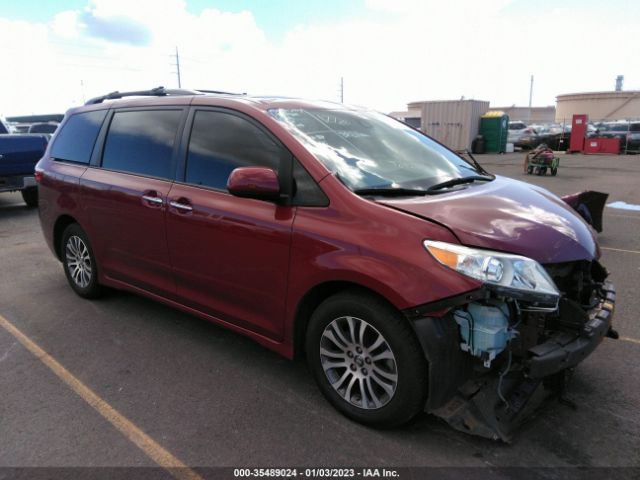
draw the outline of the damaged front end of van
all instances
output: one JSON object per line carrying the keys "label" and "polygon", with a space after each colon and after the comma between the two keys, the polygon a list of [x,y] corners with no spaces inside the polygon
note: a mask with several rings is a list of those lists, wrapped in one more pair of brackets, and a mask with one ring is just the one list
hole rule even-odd
{"label": "damaged front end of van", "polygon": [[[618,334],[612,327],[616,296],[615,289],[599,260],[600,252],[593,231],[563,201],[534,186],[523,194],[518,181],[497,177],[495,181],[466,192],[445,197],[415,200],[388,200],[385,204],[448,227],[459,240],[460,244],[424,240],[424,248],[440,265],[481,282],[478,289],[406,310],[404,315],[411,320],[429,363],[429,395],[426,410],[438,416],[460,431],[488,438],[509,441],[517,427],[550,396],[565,400],[565,386],[568,374],[598,346],[604,337],[617,338]],[[595,216],[597,229],[601,229],[601,216]],[[476,212],[489,212],[490,218]]]}
{"label": "damaged front end of van", "polygon": [[[459,431],[509,442],[517,427],[525,420],[549,397],[563,398],[567,374],[596,348],[604,337],[618,338],[612,324],[616,295],[614,286],[607,280],[607,272],[597,261],[589,262],[572,262],[550,266],[538,273],[544,287],[558,286],[558,291],[531,292],[490,283],[475,291],[406,312],[414,321],[414,326],[429,357],[430,391],[427,410],[443,419]],[[476,263],[480,270],[487,263],[494,278],[511,276],[513,283],[527,284],[531,288],[531,279],[519,277],[513,270],[536,268],[517,256],[506,256],[508,266],[504,267],[505,256],[473,258],[472,249],[457,248],[457,252],[466,258],[454,261],[469,264]],[[436,258],[451,261],[439,248],[438,242],[428,242],[428,248],[435,253]],[[544,272],[552,282],[546,282]]]}

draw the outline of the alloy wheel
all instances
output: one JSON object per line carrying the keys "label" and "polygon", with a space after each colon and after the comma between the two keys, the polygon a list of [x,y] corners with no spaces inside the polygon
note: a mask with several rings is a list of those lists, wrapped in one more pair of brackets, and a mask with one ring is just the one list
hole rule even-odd
{"label": "alloy wheel", "polygon": [[398,375],[396,359],[390,345],[379,331],[364,320],[350,316],[344,316],[335,319],[326,326],[320,341],[320,357],[323,370],[330,384],[341,397],[352,405],[367,410],[379,409],[388,403],[393,397],[397,387]]}
{"label": "alloy wheel", "polygon": [[81,288],[86,288],[90,284],[92,276],[92,265],[89,250],[83,239],[76,235],[71,235],[67,241],[65,251],[67,268],[71,277],[76,285]]}

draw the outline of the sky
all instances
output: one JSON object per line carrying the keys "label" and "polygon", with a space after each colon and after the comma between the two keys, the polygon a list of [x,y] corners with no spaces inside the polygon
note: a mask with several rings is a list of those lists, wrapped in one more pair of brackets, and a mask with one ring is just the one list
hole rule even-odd
{"label": "sky", "polygon": [[179,0],[0,0],[0,116],[61,112],[107,92],[178,86],[174,54],[179,50],[182,87],[243,92],[259,95],[280,95],[340,101],[340,78],[344,78],[344,102],[384,111],[404,110],[408,102],[422,100],[476,99],[490,101],[492,107],[529,104],[530,76],[534,75],[533,106],[555,105],[555,95],[575,92],[613,90],[616,75],[625,75],[624,89],[640,89],[640,44],[637,33],[640,22],[640,2],[631,0]]}

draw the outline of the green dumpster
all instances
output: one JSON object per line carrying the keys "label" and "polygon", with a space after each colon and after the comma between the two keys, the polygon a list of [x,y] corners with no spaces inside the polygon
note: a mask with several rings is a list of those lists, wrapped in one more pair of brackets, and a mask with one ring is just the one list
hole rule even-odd
{"label": "green dumpster", "polygon": [[508,129],[509,119],[508,115],[501,111],[490,111],[481,116],[480,123],[480,130],[479,132],[483,137],[485,141],[485,149],[487,153],[502,153],[506,152],[506,148],[508,133]]}

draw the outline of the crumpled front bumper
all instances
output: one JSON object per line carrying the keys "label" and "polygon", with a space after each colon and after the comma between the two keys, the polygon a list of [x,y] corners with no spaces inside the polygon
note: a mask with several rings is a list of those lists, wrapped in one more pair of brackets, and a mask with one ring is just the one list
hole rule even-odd
{"label": "crumpled front bumper", "polygon": [[527,375],[532,378],[543,378],[569,368],[574,367],[592,353],[606,335],[610,331],[614,313],[616,296],[615,287],[609,282],[605,282],[603,289],[604,296],[597,306],[587,312],[589,319],[585,324],[578,336],[564,332],[559,332],[545,342],[529,349],[530,357],[527,362]]}
{"label": "crumpled front bumper", "polygon": [[[596,349],[606,335],[617,339],[617,333],[611,329],[616,299],[615,287],[609,282],[605,282],[601,289],[602,295],[597,305],[586,312],[582,311],[585,320],[581,330],[570,333],[571,329],[560,330],[544,342],[529,349],[526,357],[501,380],[496,371],[491,371],[481,376],[470,379],[463,383],[449,399],[431,412],[443,419],[455,429],[471,434],[493,439],[500,439],[508,443],[517,428],[537,410],[549,397],[562,395],[565,380],[564,371],[574,367]],[[503,398],[498,393],[499,388]]]}

